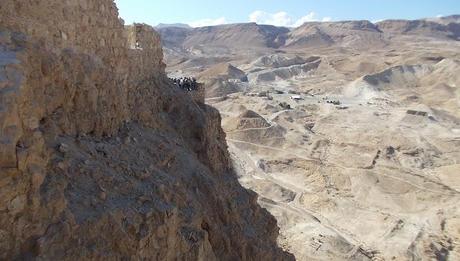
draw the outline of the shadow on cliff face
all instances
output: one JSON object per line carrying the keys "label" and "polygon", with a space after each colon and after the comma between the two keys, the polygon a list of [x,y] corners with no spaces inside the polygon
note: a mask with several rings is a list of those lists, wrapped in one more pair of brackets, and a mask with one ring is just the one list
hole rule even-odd
{"label": "shadow on cliff face", "polygon": [[[256,195],[240,186],[231,167],[224,134],[220,127],[220,116],[215,109],[195,103],[189,96],[169,84],[165,75],[159,36],[147,25],[124,28],[119,20],[115,5],[109,0],[100,1],[80,0],[70,4],[60,1],[33,2],[5,0],[0,9],[0,143],[0,259],[90,259],[217,260],[288,260],[294,258],[275,246],[278,230],[275,219],[256,204]],[[129,48],[134,36],[143,49]]]}

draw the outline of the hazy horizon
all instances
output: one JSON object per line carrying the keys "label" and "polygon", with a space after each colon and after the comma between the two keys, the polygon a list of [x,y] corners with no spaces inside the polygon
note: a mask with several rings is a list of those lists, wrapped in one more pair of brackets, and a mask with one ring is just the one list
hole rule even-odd
{"label": "hazy horizon", "polygon": [[368,1],[358,0],[345,1],[333,0],[304,2],[300,0],[294,0],[289,2],[269,1],[264,2],[257,0],[249,2],[237,0],[231,2],[225,1],[214,1],[211,5],[205,0],[196,0],[185,2],[174,0],[166,2],[168,3],[143,0],[115,0],[119,9],[120,15],[127,23],[140,22],[152,25],[181,23],[195,27],[226,24],[255,22],[261,24],[290,27],[296,27],[306,22],[317,21],[367,20],[374,22],[390,19],[405,19],[410,20],[460,14],[460,5],[458,1],[450,0],[435,1],[431,0],[413,1],[407,1],[389,0],[385,1],[377,0]]}

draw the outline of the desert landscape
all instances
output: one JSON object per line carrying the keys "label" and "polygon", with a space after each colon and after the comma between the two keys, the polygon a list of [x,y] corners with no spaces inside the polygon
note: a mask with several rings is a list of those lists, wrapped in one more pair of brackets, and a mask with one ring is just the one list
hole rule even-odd
{"label": "desert landscape", "polygon": [[281,229],[277,243],[300,260],[460,260],[460,107],[460,15],[436,18],[415,20],[389,20],[373,23],[368,21],[308,22],[297,28],[286,28],[252,23],[193,28],[185,26],[166,25],[156,28],[161,35],[168,76],[173,77],[194,76],[206,86],[206,103],[219,110],[234,166],[241,184],[257,193],[259,204],[275,216]]}
{"label": "desert landscape", "polygon": [[[272,14],[256,9],[245,19],[248,6],[217,1],[211,6],[182,1],[178,10],[174,1],[52,0],[2,0],[0,7],[0,260],[197,260],[201,261],[320,260],[460,260],[460,52],[460,15],[412,20],[341,20],[310,13],[302,17],[282,11]],[[153,27],[138,20],[150,21],[153,11],[159,11],[157,20],[206,18],[187,24],[163,24]],[[206,19],[213,8],[236,16]],[[278,8],[305,9],[302,3],[293,1]],[[411,5],[404,17],[420,17]],[[444,11],[457,5],[443,1]],[[259,21],[284,22],[285,27]],[[227,21],[253,21],[249,23],[231,23]],[[394,14],[395,6],[387,9]]]}

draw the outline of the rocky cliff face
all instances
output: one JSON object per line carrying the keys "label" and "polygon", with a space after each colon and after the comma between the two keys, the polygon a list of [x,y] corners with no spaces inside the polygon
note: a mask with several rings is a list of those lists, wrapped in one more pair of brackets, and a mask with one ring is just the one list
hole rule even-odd
{"label": "rocky cliff face", "polygon": [[116,7],[111,0],[40,1],[4,0],[0,6],[0,259],[38,259],[61,260],[89,259],[210,260],[288,260],[293,258],[276,247],[277,228],[275,220],[256,204],[256,196],[239,185],[231,167],[219,115],[214,109],[196,103],[187,95],[169,84],[164,73],[160,40],[152,28],[141,24],[125,28],[119,19]]}

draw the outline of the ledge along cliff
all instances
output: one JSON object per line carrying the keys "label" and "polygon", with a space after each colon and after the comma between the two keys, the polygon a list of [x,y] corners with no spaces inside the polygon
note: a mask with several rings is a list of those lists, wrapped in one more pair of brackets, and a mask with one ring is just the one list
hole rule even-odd
{"label": "ledge along cliff", "polygon": [[292,256],[276,246],[278,231],[275,219],[256,203],[256,194],[240,187],[231,165],[224,134],[220,126],[220,116],[216,110],[193,100],[188,94],[173,86],[167,80],[159,36],[150,26],[139,24],[125,27],[112,0],[35,1],[17,0],[2,0],[0,7],[0,259],[78,260],[293,260]]}

